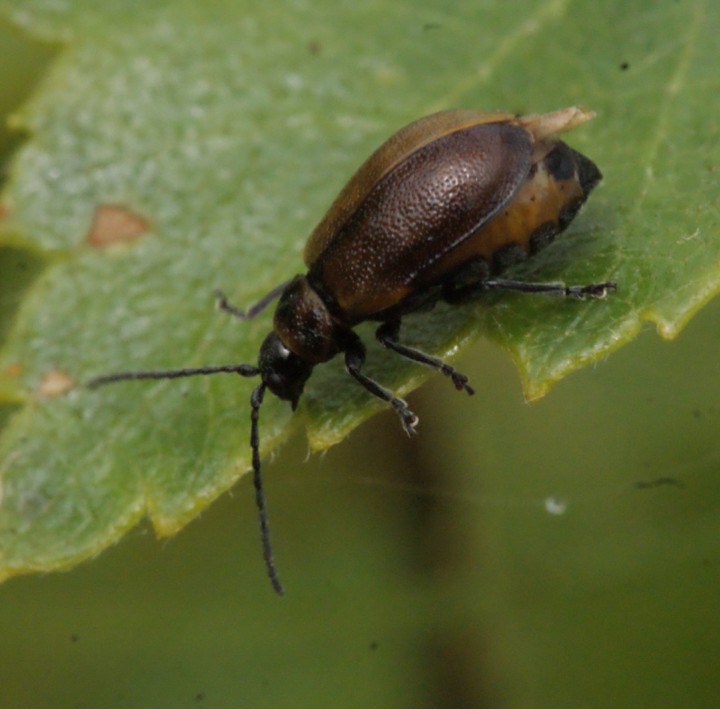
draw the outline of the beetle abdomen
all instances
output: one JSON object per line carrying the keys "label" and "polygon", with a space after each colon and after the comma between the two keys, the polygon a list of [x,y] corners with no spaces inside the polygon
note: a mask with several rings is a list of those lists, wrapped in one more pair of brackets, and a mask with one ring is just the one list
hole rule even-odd
{"label": "beetle abdomen", "polygon": [[399,304],[410,294],[418,277],[444,254],[455,248],[499,213],[525,181],[531,168],[532,142],[528,131],[514,123],[502,122],[468,127],[444,136],[411,153],[377,183],[311,266],[308,279],[328,297],[330,306],[350,324]]}
{"label": "beetle abdomen", "polygon": [[551,243],[555,236],[568,226],[602,176],[594,163],[562,142],[557,140],[552,148],[531,170],[525,182],[497,215],[454,249],[446,253],[420,275],[416,287],[427,287],[438,283],[470,263],[482,259],[486,262],[488,274],[498,274],[514,263],[523,260]]}

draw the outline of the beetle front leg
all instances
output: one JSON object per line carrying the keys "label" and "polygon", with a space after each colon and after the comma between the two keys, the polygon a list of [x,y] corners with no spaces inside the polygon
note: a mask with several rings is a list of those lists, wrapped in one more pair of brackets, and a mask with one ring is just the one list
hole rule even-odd
{"label": "beetle front leg", "polygon": [[285,288],[289,285],[290,281],[287,281],[275,287],[258,301],[250,306],[247,310],[243,310],[229,303],[227,296],[221,289],[217,289],[212,293],[215,296],[218,309],[242,320],[250,320],[262,312],[274,300],[280,295]]}
{"label": "beetle front leg", "polygon": [[348,332],[344,350],[346,368],[349,374],[373,395],[389,403],[399,415],[404,429],[409,436],[417,433],[416,429],[419,419],[409,408],[406,402],[397,397],[374,380],[362,373],[361,369],[365,361],[366,350],[359,337],[353,333]]}
{"label": "beetle front leg", "polygon": [[464,390],[470,395],[474,394],[474,390],[468,383],[468,377],[440,359],[425,353],[419,350],[402,344],[398,342],[401,320],[394,320],[383,323],[376,331],[376,337],[383,346],[410,360],[432,368],[450,378],[458,391]]}

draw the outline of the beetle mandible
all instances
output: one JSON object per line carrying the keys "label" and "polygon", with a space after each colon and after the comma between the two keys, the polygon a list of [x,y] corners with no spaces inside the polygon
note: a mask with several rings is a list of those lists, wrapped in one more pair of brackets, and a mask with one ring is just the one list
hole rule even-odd
{"label": "beetle mandible", "polygon": [[534,254],[568,226],[602,176],[596,164],[558,139],[556,135],[590,120],[595,114],[575,106],[546,114],[525,116],[457,110],[440,112],[411,123],[382,144],[349,181],[308,239],[304,254],[307,272],[279,285],[246,312],[235,307],[218,291],[219,308],[244,320],[255,316],[279,296],[272,329],[260,347],[257,365],[236,364],[162,371],[121,372],[95,378],[88,384],[93,387],[122,380],[163,379],[228,372],[261,379],[251,394],[251,444],[253,473],[265,564],[275,591],[283,593],[273,559],[261,473],[258,424],[260,409],[267,389],[295,409],[314,367],[342,353],[348,373],[372,395],[384,400],[396,411],[407,434],[415,434],[418,419],[405,402],[363,372],[366,350],[353,328],[365,320],[380,322],[376,336],[381,345],[410,360],[431,367],[450,378],[456,389],[473,394],[467,377],[442,360],[399,342],[401,320],[406,314],[433,306],[440,299],[454,304],[488,291],[501,290],[556,294],[578,298],[601,297],[617,286],[611,281],[578,286],[555,283],[533,283],[497,278],[509,266]]}

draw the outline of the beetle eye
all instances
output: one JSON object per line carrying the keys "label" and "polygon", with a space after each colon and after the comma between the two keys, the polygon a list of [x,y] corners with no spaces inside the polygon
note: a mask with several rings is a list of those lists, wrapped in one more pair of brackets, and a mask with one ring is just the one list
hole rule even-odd
{"label": "beetle eye", "polygon": [[259,359],[259,366],[263,380],[272,393],[282,400],[290,401],[295,408],[304,388],[305,383],[312,372],[312,366],[289,350],[275,333],[271,332],[266,338],[261,347]]}

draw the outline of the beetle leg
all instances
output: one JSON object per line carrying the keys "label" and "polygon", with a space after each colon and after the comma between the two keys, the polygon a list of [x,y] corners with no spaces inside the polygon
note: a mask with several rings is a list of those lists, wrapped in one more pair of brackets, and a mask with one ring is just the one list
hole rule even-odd
{"label": "beetle leg", "polygon": [[492,290],[504,290],[528,293],[544,293],[579,299],[604,297],[608,291],[617,289],[616,283],[611,281],[582,285],[567,286],[562,283],[533,283],[504,279],[486,279],[473,284],[445,290],[442,297],[449,303],[456,303],[468,300],[484,292]]}
{"label": "beetle leg", "polygon": [[380,344],[406,358],[432,368],[451,378],[453,383],[458,391],[464,390],[470,395],[474,394],[474,390],[468,383],[468,377],[440,359],[425,353],[419,350],[402,344],[398,342],[401,320],[393,320],[384,323],[376,330],[376,337]]}
{"label": "beetle leg", "polygon": [[373,395],[389,403],[399,415],[404,429],[409,436],[416,433],[416,427],[419,421],[418,417],[408,407],[406,402],[399,398],[394,396],[392,392],[386,389],[374,380],[363,374],[361,369],[365,361],[365,347],[358,336],[349,331],[344,350],[346,368],[349,374]]}
{"label": "beetle leg", "polygon": [[272,301],[276,299],[289,284],[289,280],[275,287],[258,301],[252,305],[247,310],[243,310],[229,303],[226,295],[220,288],[212,292],[216,299],[218,308],[223,311],[239,319],[246,320],[252,319],[263,311]]}
{"label": "beetle leg", "polygon": [[502,279],[485,280],[480,284],[481,290],[511,290],[529,293],[546,293],[581,299],[586,297],[601,298],[605,296],[609,290],[616,290],[616,283],[611,281],[584,285],[567,286],[562,283],[531,283]]}

